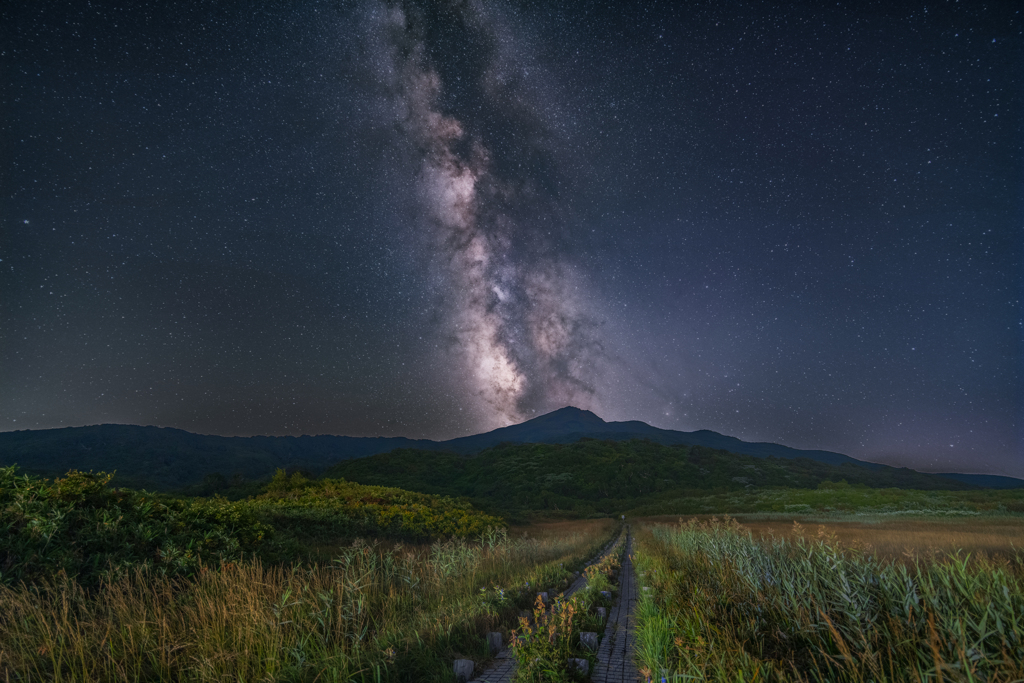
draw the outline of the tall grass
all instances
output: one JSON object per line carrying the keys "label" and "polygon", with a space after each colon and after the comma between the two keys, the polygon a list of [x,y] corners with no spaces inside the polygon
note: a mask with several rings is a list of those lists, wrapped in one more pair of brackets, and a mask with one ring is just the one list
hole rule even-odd
{"label": "tall grass", "polygon": [[591,671],[597,662],[596,653],[580,644],[581,632],[603,630],[604,623],[595,611],[597,607],[610,608],[612,602],[608,596],[615,589],[611,582],[618,576],[626,535],[624,530],[603,557],[586,568],[584,575],[586,581],[582,588],[566,599],[563,595],[556,596],[549,608],[538,595],[534,604],[532,618],[520,617],[519,628],[512,634],[510,646],[517,665],[513,680],[517,683],[565,683],[586,678],[574,663],[578,660],[586,660]]}
{"label": "tall grass", "polygon": [[[860,548],[877,557],[892,558],[941,556],[959,551],[976,556],[1002,557],[1012,560],[1024,546],[1024,519],[1008,516],[964,519],[879,519],[865,522],[855,517],[840,519],[800,519],[801,523],[815,523],[819,528],[823,527],[844,546]],[[751,519],[745,516],[740,521],[744,528],[750,529],[755,538],[783,536],[795,541],[800,529],[793,526],[794,518]]]}
{"label": "tall grass", "polygon": [[456,539],[408,549],[359,542],[341,551],[333,562],[318,565],[266,566],[258,562],[229,563],[202,571],[195,579],[173,579],[142,569],[89,590],[60,577],[31,586],[0,587],[0,676],[11,681],[214,681],[451,680],[451,661],[459,656],[486,658],[485,632],[514,622],[519,607],[529,604],[538,587],[566,579],[569,569],[587,560],[610,538],[615,526],[610,522],[581,524],[576,533],[543,540],[511,538],[495,529],[472,544]]}
{"label": "tall grass", "polygon": [[646,673],[657,680],[766,681],[1016,681],[1024,679],[1024,575],[1020,561],[994,560],[953,553],[924,560],[884,561],[858,550],[843,549],[833,538],[756,540],[731,520],[652,527],[639,535],[637,562],[642,584],[653,587],[638,602],[638,657]]}
{"label": "tall grass", "polygon": [[817,489],[793,488],[755,488],[722,492],[692,491],[678,497],[654,499],[626,514],[631,517],[670,515],[720,514],[724,511],[743,514],[766,513],[793,515],[828,515],[847,516],[852,514],[896,518],[956,518],[992,515],[1020,517],[1024,510],[1024,489],[950,491],[897,488],[869,488],[865,486],[853,486],[840,482],[822,482]]}

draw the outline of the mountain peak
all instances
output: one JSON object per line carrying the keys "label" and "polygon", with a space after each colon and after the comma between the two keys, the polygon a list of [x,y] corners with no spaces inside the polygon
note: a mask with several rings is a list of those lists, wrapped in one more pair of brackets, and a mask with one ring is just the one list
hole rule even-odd
{"label": "mountain peak", "polygon": [[599,425],[606,424],[604,420],[594,413],[588,410],[580,409],[573,406],[567,406],[527,421],[521,424],[536,424],[534,425],[557,423],[569,423],[585,425]]}

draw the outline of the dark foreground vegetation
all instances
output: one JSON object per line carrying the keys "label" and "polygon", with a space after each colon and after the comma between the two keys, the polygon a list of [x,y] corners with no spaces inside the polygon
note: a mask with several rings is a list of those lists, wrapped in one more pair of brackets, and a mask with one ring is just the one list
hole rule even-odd
{"label": "dark foreground vegetation", "polygon": [[288,477],[281,471],[258,496],[234,502],[221,498],[181,498],[110,487],[111,475],[75,472],[53,481],[19,474],[13,467],[0,469],[0,584],[35,583],[63,574],[86,587],[140,570],[172,578],[193,575],[202,568],[251,556],[273,562],[313,559],[331,547],[368,537],[419,543],[437,538],[469,538],[504,527],[504,520],[478,512],[469,503],[385,487],[366,486],[328,479],[309,481],[299,474]]}
{"label": "dark foreground vegetation", "polygon": [[528,609],[539,590],[557,595],[615,531],[613,524],[590,522],[548,538],[512,538],[499,530],[472,541],[453,539],[413,547],[358,542],[337,550],[330,562],[273,565],[250,560],[212,565],[192,577],[174,580],[142,568],[88,590],[61,576],[30,586],[0,587],[0,674],[5,680],[106,682],[145,681],[454,681],[452,661],[464,657],[484,663],[490,656],[484,634],[494,631],[510,634],[521,610]]}
{"label": "dark foreground vegetation", "polygon": [[[115,487],[110,475],[73,471],[52,481],[0,467],[0,681],[454,681],[451,662],[464,657],[485,665],[491,655],[484,634],[495,630],[512,639],[522,681],[581,681],[567,661],[594,658],[579,642],[580,631],[602,631],[595,615],[614,589],[617,554],[587,571],[587,588],[569,600],[556,599],[587,561],[619,533],[619,514],[754,512],[759,521],[800,514],[892,519],[998,517],[1011,525],[1024,521],[1024,490],[988,491],[914,472],[797,460],[746,457],[706,448],[585,439],[570,445],[505,445],[471,456],[404,450],[342,463],[320,478],[280,469],[270,480],[234,482],[214,475],[186,496]],[[642,604],[642,663],[654,680],[1009,681],[1021,676],[1021,556],[1013,553],[979,557],[930,549],[927,555],[878,559],[866,543],[857,550],[836,543],[748,536],[734,525],[712,523],[643,531],[638,548],[649,590]],[[535,601],[542,590],[559,604],[553,613]],[[508,523],[534,521],[528,531],[509,531]],[[536,524],[546,517],[576,520]]]}
{"label": "dark foreground vegetation", "polygon": [[367,681],[452,680],[452,661],[463,656],[484,662],[489,656],[484,634],[498,630],[508,636],[541,590],[556,596],[618,530],[611,519],[577,522],[547,534],[510,536],[501,520],[450,498],[326,479],[314,481],[281,472],[256,497],[234,502],[222,498],[186,499],[110,487],[110,475],[74,472],[54,481],[25,476],[8,467],[0,470],[0,680],[25,681]]}

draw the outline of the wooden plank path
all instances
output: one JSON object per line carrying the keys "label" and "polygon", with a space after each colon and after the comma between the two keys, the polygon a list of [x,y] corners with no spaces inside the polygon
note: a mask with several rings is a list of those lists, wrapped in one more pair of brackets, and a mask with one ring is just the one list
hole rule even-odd
{"label": "wooden plank path", "polygon": [[[619,587],[619,597],[611,609],[604,637],[597,654],[599,660],[592,677],[592,681],[603,683],[616,683],[620,681],[634,683],[642,680],[633,661],[633,630],[632,621],[637,589],[630,559],[631,538],[627,529],[624,560],[620,570]],[[495,656],[494,663],[478,677],[469,683],[510,683],[515,673],[515,661],[509,649],[505,648]],[[586,578],[582,574],[564,593],[566,599],[586,585]],[[616,545],[617,537],[589,564],[594,564],[606,555]]]}
{"label": "wooden plank path", "polygon": [[593,671],[591,680],[595,683],[636,683],[644,680],[640,675],[634,661],[635,626],[634,621],[635,605],[637,597],[637,586],[631,560],[631,536],[627,535],[624,557],[620,570],[619,581],[619,595],[609,617],[604,635],[597,653],[598,661]]}

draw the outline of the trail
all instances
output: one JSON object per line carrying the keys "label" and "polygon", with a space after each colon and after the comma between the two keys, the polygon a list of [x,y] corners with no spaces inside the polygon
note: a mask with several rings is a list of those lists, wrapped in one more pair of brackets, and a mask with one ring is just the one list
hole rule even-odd
{"label": "trail", "polygon": [[[597,654],[598,661],[592,674],[592,681],[603,683],[636,683],[642,680],[633,661],[633,615],[637,589],[630,556],[631,550],[631,535],[626,527],[625,556],[620,570],[619,595],[611,610],[602,641]],[[515,672],[515,660],[507,647],[496,655],[493,665],[469,683],[511,683]],[[582,575],[563,593],[567,599],[586,585],[586,578]],[[615,546],[617,537],[587,565],[594,564],[607,555]]]}
{"label": "trail", "polygon": [[624,558],[621,566],[619,580],[619,595],[609,617],[603,638],[597,653],[598,661],[592,674],[592,682],[597,683],[635,683],[642,680],[634,661],[634,616],[637,593],[637,586],[631,560],[631,535],[627,535]]}

